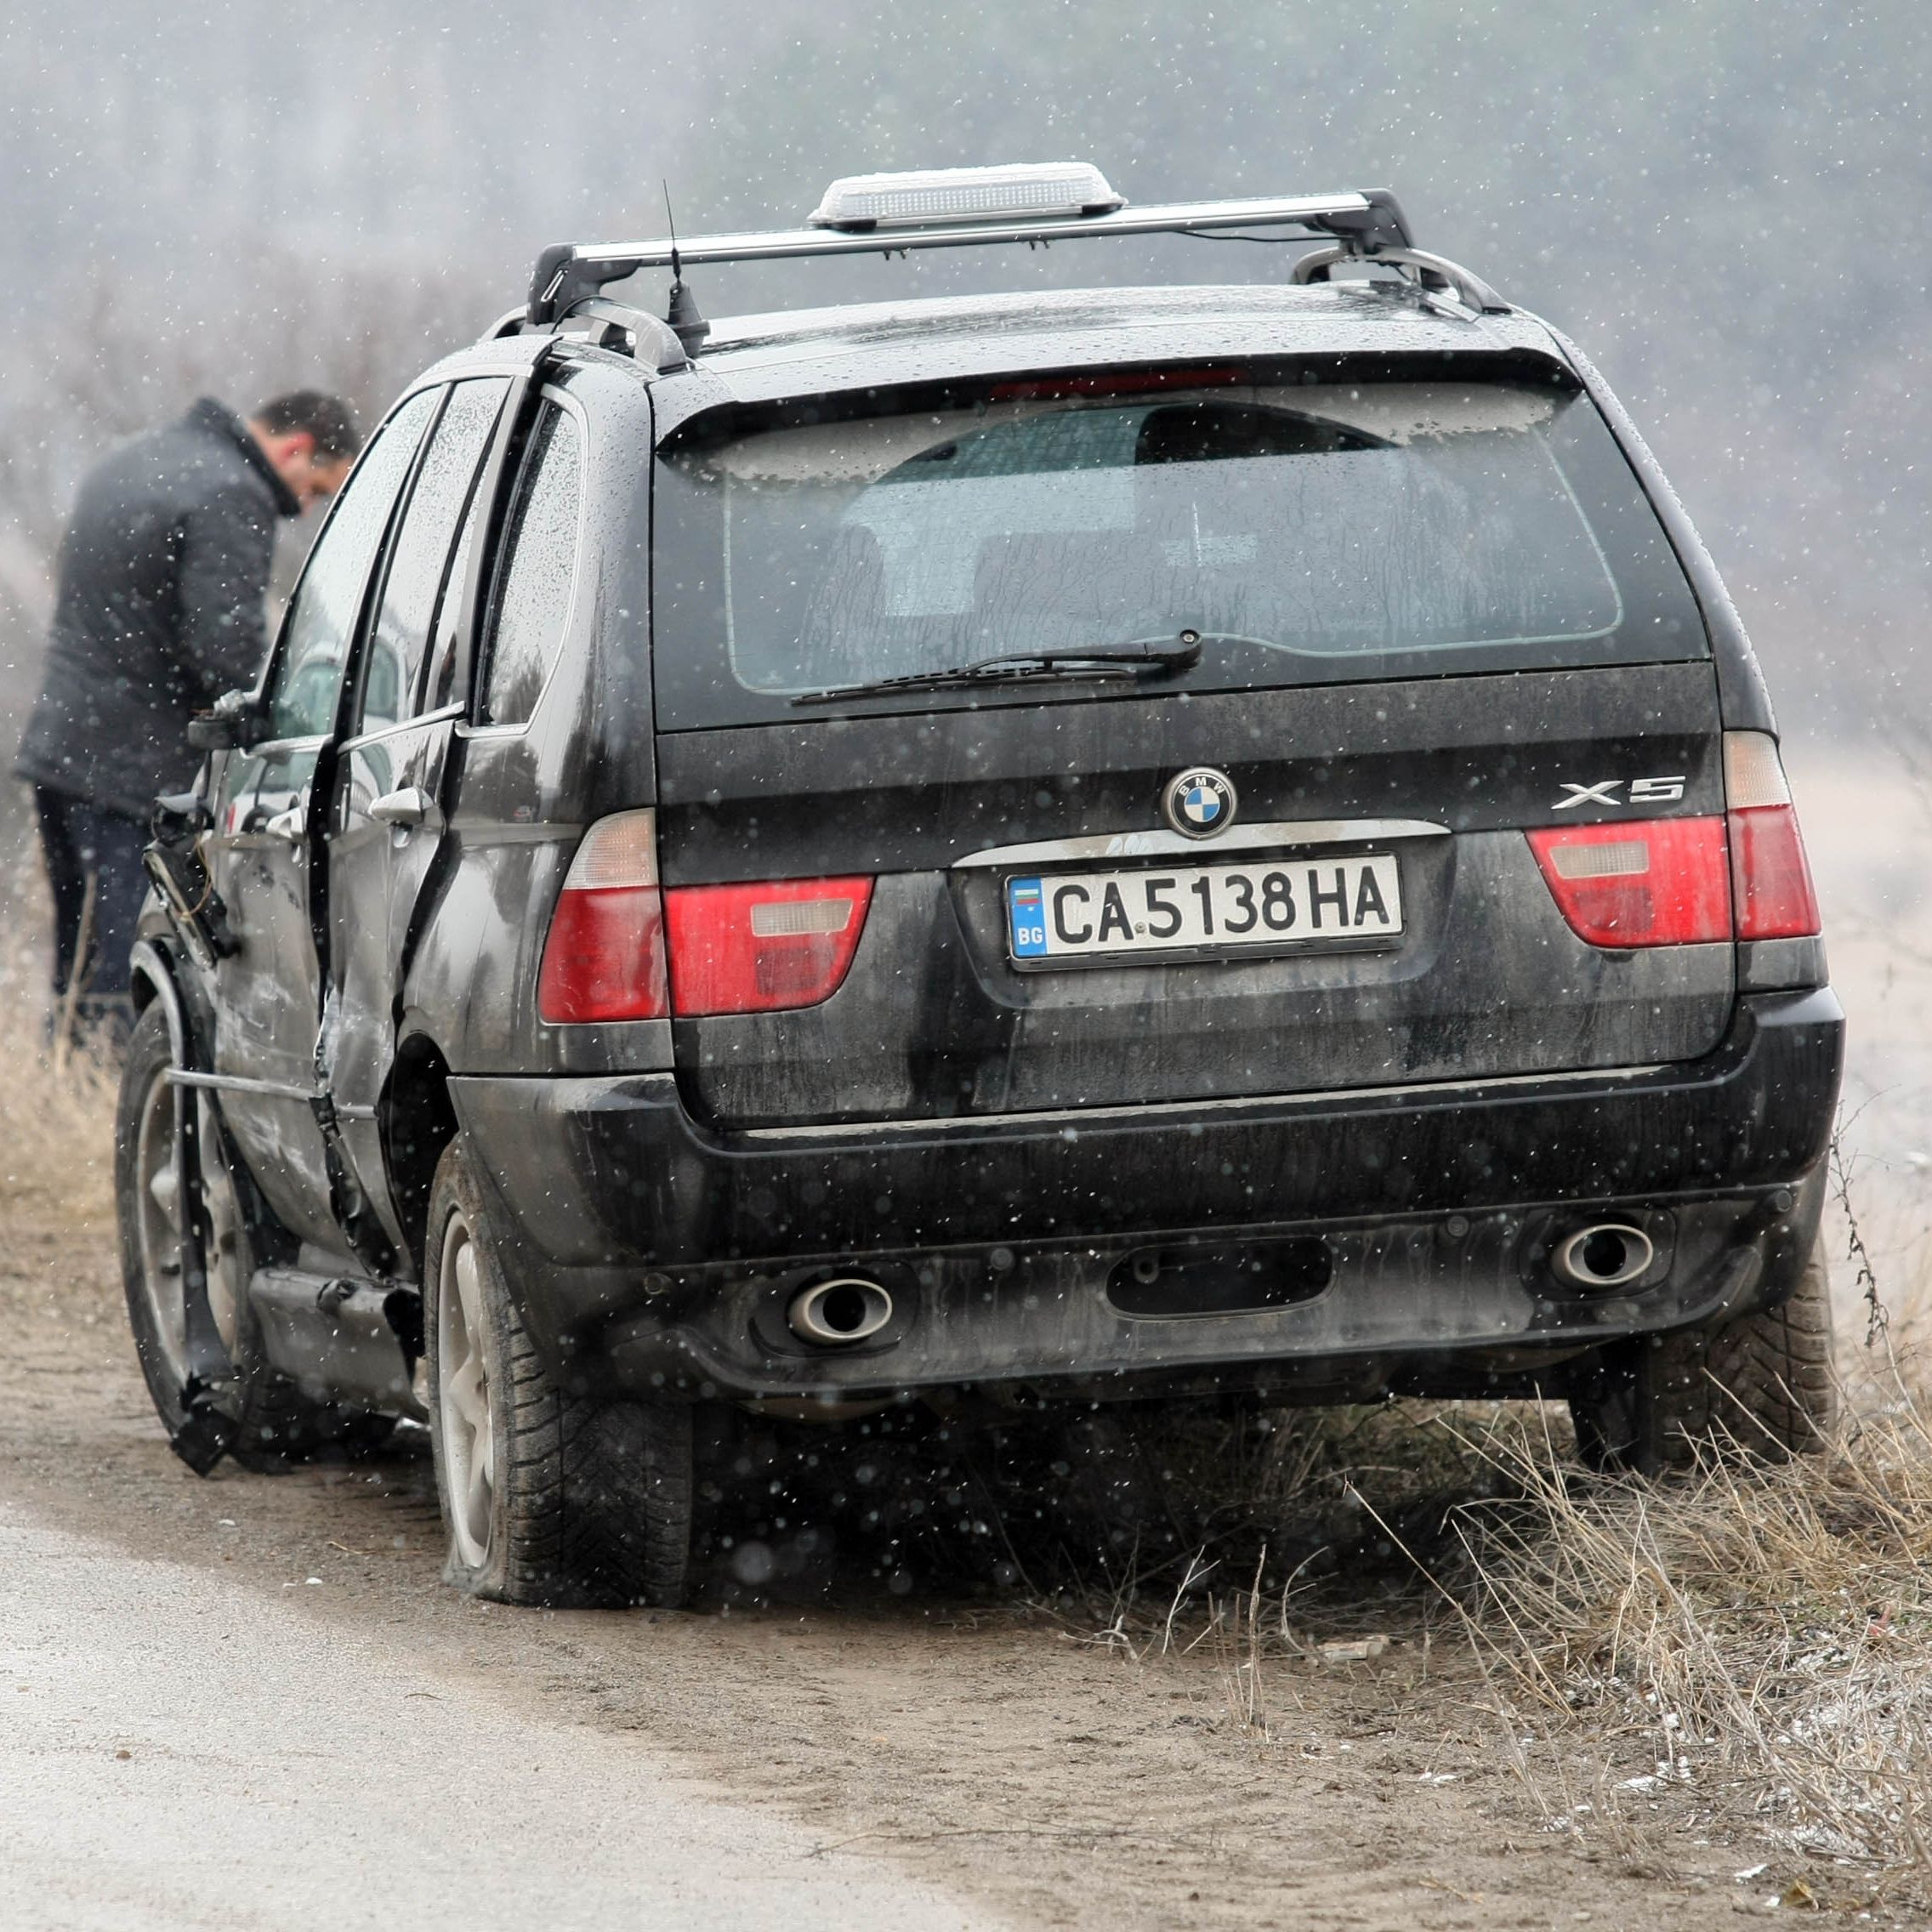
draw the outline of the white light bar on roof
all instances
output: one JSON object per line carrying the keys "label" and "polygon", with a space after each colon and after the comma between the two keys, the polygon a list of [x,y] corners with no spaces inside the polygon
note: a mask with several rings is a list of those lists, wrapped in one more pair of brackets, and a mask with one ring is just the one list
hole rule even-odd
{"label": "white light bar on roof", "polygon": [[831,185],[809,220],[813,227],[844,230],[980,220],[991,217],[1080,217],[1111,212],[1127,205],[1095,166],[1088,163],[1057,162],[868,174],[840,179]]}

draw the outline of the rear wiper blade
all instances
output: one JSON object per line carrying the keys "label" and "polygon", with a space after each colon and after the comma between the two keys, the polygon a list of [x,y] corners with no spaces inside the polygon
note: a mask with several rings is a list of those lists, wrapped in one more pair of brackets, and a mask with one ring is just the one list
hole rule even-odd
{"label": "rear wiper blade", "polygon": [[1151,673],[1179,672],[1199,663],[1202,648],[1200,633],[1185,629],[1174,645],[1145,645],[1004,654],[960,666],[899,675],[801,694],[790,701],[795,707],[923,689],[1077,679],[1128,679]]}

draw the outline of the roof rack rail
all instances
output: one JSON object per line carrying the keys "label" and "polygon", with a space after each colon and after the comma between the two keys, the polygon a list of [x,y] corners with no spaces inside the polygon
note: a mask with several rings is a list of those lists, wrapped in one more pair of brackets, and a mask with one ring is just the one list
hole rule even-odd
{"label": "roof rack rail", "polygon": [[1340,254],[1372,257],[1412,250],[1412,239],[1394,196],[1384,190],[1302,196],[1119,207],[1106,212],[927,221],[916,224],[809,227],[802,230],[622,242],[555,245],[542,251],[536,265],[525,315],[528,327],[553,327],[608,284],[654,266],[680,271],[687,265],[865,253],[896,254],[919,249],[1021,244],[1034,246],[1069,239],[1172,233],[1200,235],[1243,229],[1298,229],[1301,237],[1338,244]]}

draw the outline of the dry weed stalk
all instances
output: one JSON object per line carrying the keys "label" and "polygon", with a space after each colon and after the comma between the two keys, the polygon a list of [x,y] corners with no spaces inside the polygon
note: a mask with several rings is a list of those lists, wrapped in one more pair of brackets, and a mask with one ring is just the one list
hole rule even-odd
{"label": "dry weed stalk", "polygon": [[1829,1171],[1833,1197],[1846,1227],[1846,1258],[1855,1268],[1855,1286],[1867,1311],[1866,1347],[1869,1350],[1889,1329],[1889,1315],[1881,1296],[1876,1270],[1863,1234],[1861,1219],[1853,1199],[1851,1181],[1855,1156],[1847,1152],[1844,1138],[1847,1120],[1835,1128],[1829,1145]]}
{"label": "dry weed stalk", "polygon": [[1229,1715],[1237,1727],[1265,1742],[1270,1736],[1263,1679],[1262,1581],[1267,1558],[1264,1545],[1249,1591],[1236,1594],[1228,1605],[1217,1606],[1212,1624],[1216,1634],[1216,1661]]}

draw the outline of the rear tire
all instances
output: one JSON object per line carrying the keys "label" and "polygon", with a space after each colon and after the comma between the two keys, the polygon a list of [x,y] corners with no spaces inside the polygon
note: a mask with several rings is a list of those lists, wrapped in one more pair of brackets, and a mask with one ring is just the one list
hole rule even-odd
{"label": "rear tire", "polygon": [[1631,1343],[1569,1395],[1579,1452],[1591,1467],[1652,1475],[1685,1470],[1713,1456],[1739,1453],[1770,1463],[1825,1449],[1838,1413],[1837,1390],[1832,1371],[1832,1319],[1827,1270],[1821,1237],[1816,1242],[1796,1287],[1784,1302],[1772,1309]]}
{"label": "rear tire", "polygon": [[[173,1442],[191,1424],[183,1398],[185,1375],[179,1190],[174,1173],[174,1090],[166,1078],[173,1054],[166,1011],[157,1000],[143,1012],[129,1035],[118,1099],[116,1128],[116,1196],[124,1288],[137,1354],[154,1406]],[[257,1473],[278,1473],[318,1451],[337,1446],[352,1453],[368,1435],[386,1436],[391,1420],[310,1401],[269,1361],[247,1289],[259,1256],[248,1183],[230,1162],[214,1102],[203,1097],[199,1122],[204,1213],[213,1237],[207,1245],[208,1303],[235,1373],[221,1406],[236,1418],[237,1431],[227,1453]]]}
{"label": "rear tire", "polygon": [[541,1360],[509,1288],[469,1152],[460,1134],[446,1151],[435,1177],[429,1220],[424,1313],[430,1387],[429,1415],[437,1482],[450,1543],[446,1577],[467,1594],[509,1604],[558,1607],[677,1606],[687,1593],[694,1494],[690,1409],[680,1404],[604,1401],[563,1388]]}

